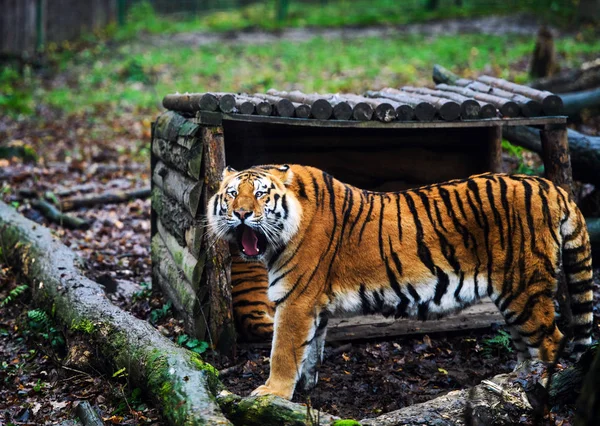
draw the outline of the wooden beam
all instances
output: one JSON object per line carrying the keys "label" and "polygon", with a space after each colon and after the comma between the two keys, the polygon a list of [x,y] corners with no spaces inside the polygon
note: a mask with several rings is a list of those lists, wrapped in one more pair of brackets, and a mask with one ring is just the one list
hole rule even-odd
{"label": "wooden beam", "polygon": [[[228,243],[222,240],[214,241],[207,237],[204,243],[206,258],[204,273],[204,283],[208,287],[210,308],[209,321],[209,337],[213,346],[222,354],[231,356],[235,354],[236,349],[236,337],[232,309],[231,282],[230,270],[231,260]],[[202,127],[201,132],[202,141],[204,145],[205,185],[202,202],[205,209],[210,198],[218,191],[224,169],[226,164],[223,131],[223,127]]]}
{"label": "wooden beam", "polygon": [[540,137],[542,144],[542,159],[544,163],[545,173],[546,177],[565,190],[572,196],[573,194],[573,183],[572,172],[569,149],[568,135],[566,125],[547,125],[540,131]]}
{"label": "wooden beam", "polygon": [[326,341],[331,342],[387,338],[406,335],[414,335],[430,333],[453,331],[459,331],[490,328],[493,324],[500,324],[504,321],[497,307],[490,300],[486,299],[480,303],[470,307],[458,314],[435,320],[422,321],[416,320],[386,318],[379,316],[363,316],[348,318],[332,318],[329,322]]}

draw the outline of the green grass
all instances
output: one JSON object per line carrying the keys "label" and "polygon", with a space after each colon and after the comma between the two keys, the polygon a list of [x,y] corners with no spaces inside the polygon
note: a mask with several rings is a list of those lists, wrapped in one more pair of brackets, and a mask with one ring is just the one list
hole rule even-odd
{"label": "green grass", "polygon": [[204,11],[182,20],[160,17],[155,14],[149,3],[143,2],[135,5],[131,8],[127,18],[127,25],[117,31],[117,36],[122,39],[138,35],[141,30],[151,33],[171,33],[203,30],[208,31],[227,31],[254,28],[273,30],[285,27],[327,27],[389,25],[396,25],[442,19],[472,17],[495,14],[512,14],[518,12],[530,12],[547,20],[562,23],[571,22],[576,10],[575,2],[568,0],[552,0],[549,5],[547,1],[535,0],[526,2],[514,0],[497,1],[479,0],[463,0],[460,7],[456,6],[454,0],[439,0],[439,7],[435,10],[426,10],[426,0],[324,0],[309,2],[290,0],[287,16],[282,20],[276,19],[276,0],[265,0],[246,7],[217,11]]}
{"label": "green grass", "polygon": [[[482,72],[521,82],[527,81],[526,70],[529,56],[533,48],[533,41],[530,37],[510,36],[471,35],[430,37],[412,35],[387,39],[373,38],[350,40],[329,40],[318,38],[302,43],[282,41],[265,45],[234,45],[226,44],[196,47],[155,47],[137,42],[125,43],[112,49],[97,45],[78,51],[63,51],[52,56],[61,77],[49,83],[34,74],[19,82],[15,89],[29,102],[44,103],[68,113],[81,112],[95,113],[109,111],[116,113],[141,109],[157,110],[163,95],[176,92],[233,91],[259,92],[274,87],[281,90],[298,89],[308,92],[357,92],[386,86],[397,87],[408,84],[431,84],[431,71],[434,63],[439,63],[464,76],[473,76]],[[576,66],[583,56],[600,51],[600,40],[584,41],[564,37],[555,43],[563,66]],[[6,102],[4,108],[15,113],[27,114],[31,110],[23,109],[17,101],[12,110]],[[14,74],[6,73],[13,84]]]}

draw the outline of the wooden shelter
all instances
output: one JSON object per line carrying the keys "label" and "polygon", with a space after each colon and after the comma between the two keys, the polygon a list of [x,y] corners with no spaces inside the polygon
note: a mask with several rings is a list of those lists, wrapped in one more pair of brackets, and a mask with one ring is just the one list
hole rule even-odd
{"label": "wooden shelter", "polygon": [[[556,95],[485,76],[477,81],[459,80],[453,85],[439,85],[434,89],[411,87],[366,92],[364,96],[349,94],[309,94],[271,90],[265,94],[204,93],[167,95],[162,102],[168,111],[159,116],[153,126],[152,145],[152,254],[154,279],[183,317],[188,333],[210,342],[223,352],[231,352],[235,342],[232,314],[228,246],[222,242],[207,244],[202,220],[207,200],[217,191],[223,167],[228,165],[240,170],[256,164],[297,163],[319,167],[341,180],[364,189],[394,191],[490,171],[502,172],[501,143],[503,126],[534,126],[540,128],[546,177],[569,190],[572,182],[565,117],[560,115],[563,101]],[[330,341],[482,327],[502,320],[496,308],[487,301],[457,316],[438,323],[403,320],[391,321],[378,317],[347,319],[331,322]]]}

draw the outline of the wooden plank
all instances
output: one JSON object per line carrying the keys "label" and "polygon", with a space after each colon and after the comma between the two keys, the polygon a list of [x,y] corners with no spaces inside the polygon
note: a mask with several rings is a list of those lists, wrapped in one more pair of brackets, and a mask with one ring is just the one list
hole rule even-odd
{"label": "wooden plank", "polygon": [[549,179],[572,195],[573,193],[573,185],[572,170],[569,151],[569,145],[567,129],[565,125],[557,125],[555,126],[545,126],[540,133],[540,137],[542,145],[542,158],[544,163],[545,175]]}
{"label": "wooden plank", "polygon": [[462,331],[488,328],[495,324],[503,323],[503,319],[498,309],[490,300],[486,299],[480,303],[470,307],[457,314],[445,317],[438,320],[421,321],[414,319],[400,319],[386,318],[379,316],[364,316],[348,318],[332,318],[329,322],[327,337],[327,342],[335,342],[357,340],[386,338],[400,336],[452,331]]}
{"label": "wooden plank", "polygon": [[419,129],[452,128],[488,127],[501,126],[518,126],[523,125],[542,126],[548,124],[566,124],[567,116],[551,116],[531,118],[496,118],[458,121],[453,122],[445,121],[419,122],[421,121],[407,122],[403,122],[397,121],[389,123],[384,123],[377,121],[360,121],[326,120],[287,118],[282,117],[234,114],[222,114],[222,120],[229,121],[264,123],[295,126],[316,127],[347,128],[392,129]]}

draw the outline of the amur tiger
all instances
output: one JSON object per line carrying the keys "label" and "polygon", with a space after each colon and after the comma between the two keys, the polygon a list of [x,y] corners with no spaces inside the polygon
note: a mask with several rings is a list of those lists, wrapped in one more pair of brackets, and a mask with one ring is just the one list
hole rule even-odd
{"label": "amur tiger", "polygon": [[303,380],[305,389],[314,386],[317,378],[316,365],[322,355],[328,317],[333,314],[382,314],[426,319],[462,309],[482,297],[489,296],[504,316],[521,359],[532,357],[548,362],[554,361],[563,335],[555,323],[554,298],[562,262],[567,279],[574,324],[574,352],[579,353],[591,342],[593,286],[590,243],[583,216],[564,190],[543,178],[515,175],[486,174],[400,192],[370,192],[342,183],[319,169],[297,165],[265,165],[238,172],[229,168],[225,170],[219,192],[209,200],[207,211],[209,228],[215,238],[224,238],[238,245],[241,257],[250,261],[260,260],[267,266],[269,279],[268,296],[276,305],[270,372],[267,382],[253,391],[253,395],[273,394],[290,399],[299,380]]}
{"label": "amur tiger", "polygon": [[247,261],[241,258],[236,245],[231,243],[232,262],[231,267],[232,299],[234,316],[237,330],[242,339],[246,341],[259,341],[272,339],[275,306],[273,302],[269,300],[267,295],[268,283],[268,276],[264,264],[258,261]]}

